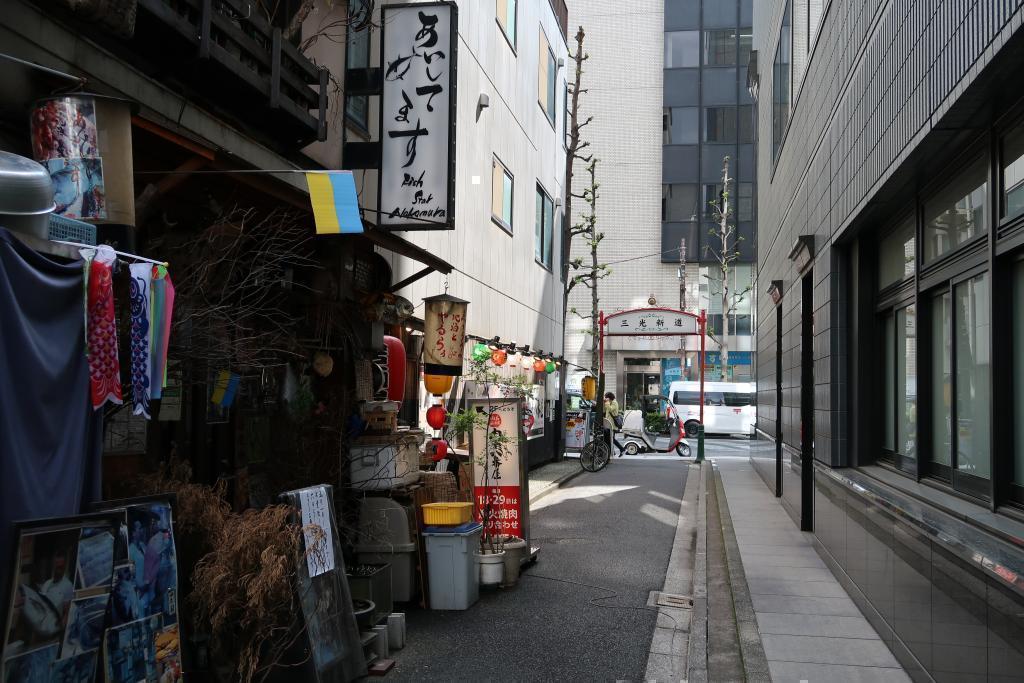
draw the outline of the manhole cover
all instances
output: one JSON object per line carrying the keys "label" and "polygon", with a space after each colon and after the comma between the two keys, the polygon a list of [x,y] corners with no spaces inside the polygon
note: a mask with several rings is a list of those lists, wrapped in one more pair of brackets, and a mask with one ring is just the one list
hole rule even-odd
{"label": "manhole cover", "polygon": [[657,592],[655,597],[654,604],[658,606],[685,609],[691,609],[693,606],[693,601],[691,597],[683,595]]}

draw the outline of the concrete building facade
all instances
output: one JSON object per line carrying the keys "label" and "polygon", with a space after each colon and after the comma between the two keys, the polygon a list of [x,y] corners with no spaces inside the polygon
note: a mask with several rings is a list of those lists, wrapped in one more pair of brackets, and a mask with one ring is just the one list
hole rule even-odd
{"label": "concrete building facade", "polygon": [[[581,136],[591,146],[584,151],[597,157],[598,229],[604,233],[599,259],[611,266],[611,275],[599,283],[601,308],[608,313],[653,305],[695,312],[707,309],[714,331],[722,333],[722,301],[715,279],[713,221],[708,202],[719,200],[723,157],[730,157],[731,194],[737,231],[730,245],[741,252],[731,279],[736,292],[750,287],[754,254],[752,101],[745,87],[745,67],[750,49],[751,5],[749,1],[654,0],[631,4],[570,1],[570,27],[582,26],[586,33],[586,61],[580,118],[594,117]],[[629,407],[637,407],[641,394],[666,392],[672,379],[698,379],[699,340],[695,338],[615,338],[607,342],[606,385]],[[730,312],[730,380],[746,380],[752,373],[752,295],[749,291]],[[571,315],[567,322],[566,353],[575,363],[589,368],[591,355],[590,321]],[[584,315],[590,315],[589,289],[578,287],[568,303]],[[709,380],[721,377],[715,340],[708,340]],[[588,183],[582,162],[577,162],[573,191],[581,193]],[[589,256],[589,248],[580,241],[573,245],[572,257]],[[576,223],[588,208],[578,198],[572,206]],[[681,246],[685,246],[684,263],[680,263]]]}
{"label": "concrete building facade", "polygon": [[748,80],[758,99],[758,194],[757,367],[759,447],[752,463],[805,530],[814,532],[823,556],[907,670],[918,680],[1020,680],[1024,655],[1024,565],[1021,485],[1024,477],[1017,393],[1021,391],[1020,292],[1022,104],[1016,76],[1024,62],[1024,10],[1019,2],[923,2],[775,0],[754,5],[754,50]]}

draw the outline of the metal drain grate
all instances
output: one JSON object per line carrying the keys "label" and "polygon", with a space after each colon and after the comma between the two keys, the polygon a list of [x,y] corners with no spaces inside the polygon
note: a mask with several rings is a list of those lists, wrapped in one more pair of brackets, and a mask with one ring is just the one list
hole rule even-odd
{"label": "metal drain grate", "polygon": [[648,605],[681,609],[692,609],[693,605],[693,599],[689,596],[653,591],[649,600]]}

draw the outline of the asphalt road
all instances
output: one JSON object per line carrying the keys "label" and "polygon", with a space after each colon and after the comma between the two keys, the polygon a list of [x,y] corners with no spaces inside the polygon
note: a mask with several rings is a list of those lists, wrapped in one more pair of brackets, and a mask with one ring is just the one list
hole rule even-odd
{"label": "asphalt road", "polygon": [[679,458],[637,459],[615,458],[603,472],[581,475],[534,505],[531,520],[532,544],[541,548],[537,564],[525,570],[516,588],[483,590],[480,601],[466,612],[438,612],[416,609],[407,613],[407,646],[393,655],[398,663],[386,679],[408,681],[474,681],[643,680],[657,612],[646,606],[650,591],[662,589],[679,512],[689,460]]}

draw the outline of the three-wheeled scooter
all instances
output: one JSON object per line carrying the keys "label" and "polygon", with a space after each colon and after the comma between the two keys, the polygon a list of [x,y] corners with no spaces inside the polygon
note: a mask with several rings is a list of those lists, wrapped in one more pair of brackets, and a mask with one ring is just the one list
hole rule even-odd
{"label": "three-wheeled scooter", "polygon": [[[691,449],[685,438],[685,429],[676,409],[667,396],[655,395],[646,395],[641,398],[643,409],[626,410],[623,415],[623,428],[615,433],[615,441],[627,455],[634,455],[640,453],[669,453],[675,451],[680,457],[690,457]],[[667,428],[668,446],[663,449],[657,447],[656,439],[664,434],[652,432],[647,429],[647,415],[665,415],[665,424]]]}

